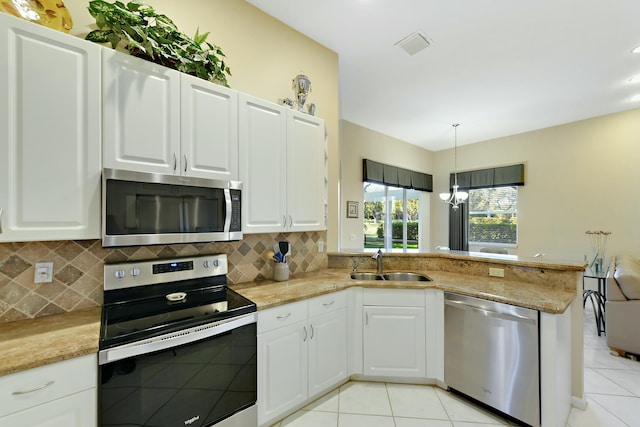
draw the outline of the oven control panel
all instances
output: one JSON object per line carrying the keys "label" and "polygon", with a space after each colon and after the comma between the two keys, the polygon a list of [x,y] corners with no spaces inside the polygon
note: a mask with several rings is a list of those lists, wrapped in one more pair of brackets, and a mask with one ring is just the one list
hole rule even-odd
{"label": "oven control panel", "polygon": [[104,289],[109,290],[163,283],[174,281],[224,275],[228,273],[227,254],[215,254],[184,258],[132,261],[124,263],[110,264],[104,264]]}

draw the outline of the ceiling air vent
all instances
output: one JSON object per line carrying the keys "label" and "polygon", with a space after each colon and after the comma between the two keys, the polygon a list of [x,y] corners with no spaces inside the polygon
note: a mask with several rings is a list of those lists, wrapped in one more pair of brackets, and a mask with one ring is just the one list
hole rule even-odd
{"label": "ceiling air vent", "polygon": [[428,38],[422,31],[417,31],[407,36],[395,44],[395,46],[398,46],[405,51],[408,55],[414,55],[424,49],[430,46],[430,42]]}

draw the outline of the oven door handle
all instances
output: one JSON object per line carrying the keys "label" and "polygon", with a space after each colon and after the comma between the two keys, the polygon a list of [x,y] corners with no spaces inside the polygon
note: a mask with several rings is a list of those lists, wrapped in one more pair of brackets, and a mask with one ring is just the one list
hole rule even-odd
{"label": "oven door handle", "polygon": [[256,313],[251,313],[238,317],[218,322],[198,326],[163,335],[105,350],[101,350],[98,357],[99,365],[102,365],[135,356],[175,347],[218,335],[249,324],[256,323]]}

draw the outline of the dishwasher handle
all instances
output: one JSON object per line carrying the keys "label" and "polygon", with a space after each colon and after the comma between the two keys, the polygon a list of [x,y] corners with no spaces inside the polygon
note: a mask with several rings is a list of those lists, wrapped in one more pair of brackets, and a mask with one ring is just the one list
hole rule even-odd
{"label": "dishwasher handle", "polygon": [[503,313],[494,311],[468,304],[464,302],[455,300],[445,300],[445,305],[462,309],[468,311],[473,311],[484,315],[490,317],[505,320],[531,324],[536,324],[537,320],[533,318],[527,317],[512,313]]}

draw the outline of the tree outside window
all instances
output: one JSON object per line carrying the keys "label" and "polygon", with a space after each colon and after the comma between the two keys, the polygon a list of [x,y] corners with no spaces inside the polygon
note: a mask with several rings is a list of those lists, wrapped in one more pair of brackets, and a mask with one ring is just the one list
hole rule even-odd
{"label": "tree outside window", "polygon": [[517,216],[518,194],[517,187],[512,186],[478,189],[469,190],[469,243],[484,243],[517,244]]}

